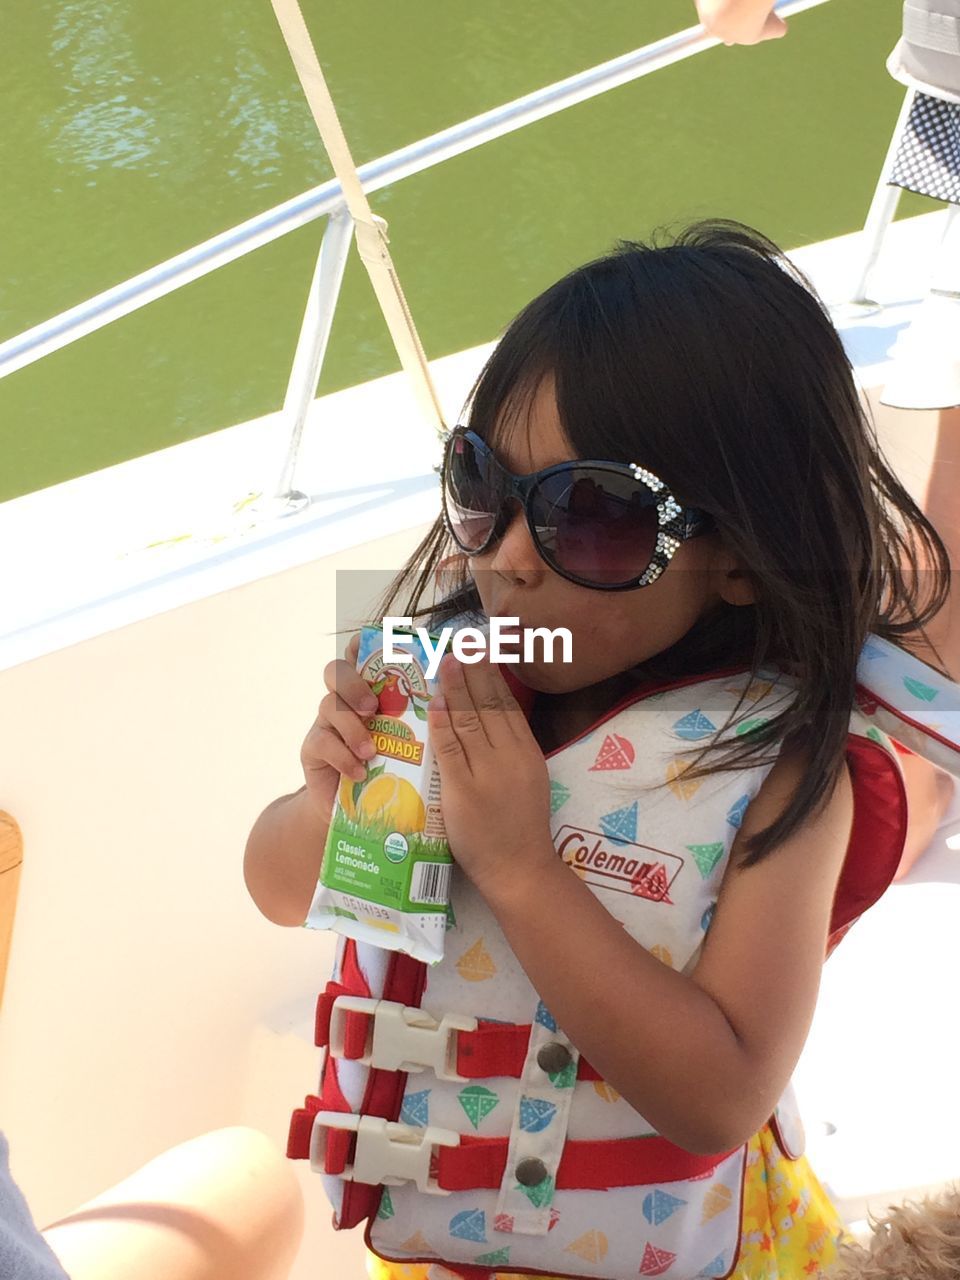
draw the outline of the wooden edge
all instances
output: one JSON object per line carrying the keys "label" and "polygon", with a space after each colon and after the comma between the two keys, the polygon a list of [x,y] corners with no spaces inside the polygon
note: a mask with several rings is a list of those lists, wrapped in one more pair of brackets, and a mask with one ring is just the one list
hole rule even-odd
{"label": "wooden edge", "polygon": [[23,858],[23,842],[21,830],[15,819],[9,814],[4,811],[0,810],[0,874],[12,869],[20,864]]}
{"label": "wooden edge", "polygon": [[15,818],[0,809],[0,1003],[2,999],[11,942],[23,854],[23,843],[21,830]]}

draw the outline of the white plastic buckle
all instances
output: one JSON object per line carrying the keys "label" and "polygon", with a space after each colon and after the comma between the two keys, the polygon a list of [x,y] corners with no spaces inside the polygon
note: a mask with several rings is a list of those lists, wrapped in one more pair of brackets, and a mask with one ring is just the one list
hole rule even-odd
{"label": "white plastic buckle", "polygon": [[310,1166],[315,1172],[325,1173],[326,1129],[331,1128],[352,1131],[357,1134],[353,1164],[346,1166],[342,1174],[336,1175],[348,1180],[376,1186],[381,1184],[396,1186],[410,1181],[415,1182],[420,1191],[447,1196],[449,1191],[440,1187],[430,1174],[430,1161],[434,1146],[460,1146],[460,1135],[453,1131],[431,1126],[421,1129],[402,1123],[391,1122],[379,1117],[318,1110],[314,1118],[310,1144]]}
{"label": "white plastic buckle", "polygon": [[476,1031],[478,1024],[477,1019],[466,1015],[447,1013],[438,1021],[423,1009],[389,1001],[339,995],[332,1005],[329,1035],[329,1050],[332,1057],[343,1057],[345,1020],[342,1015],[348,1011],[364,1013],[373,1019],[372,1039],[368,1036],[366,1054],[355,1061],[376,1068],[416,1073],[430,1067],[439,1080],[465,1083],[469,1078],[456,1073],[456,1031]]}

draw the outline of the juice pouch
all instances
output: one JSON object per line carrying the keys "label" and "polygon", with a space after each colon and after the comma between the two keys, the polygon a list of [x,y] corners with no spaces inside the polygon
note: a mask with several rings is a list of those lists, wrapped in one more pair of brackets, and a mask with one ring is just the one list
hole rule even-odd
{"label": "juice pouch", "polygon": [[367,762],[365,780],[342,777],[328,832],[318,886],[305,923],[307,927],[326,929],[433,963],[443,958],[452,862],[441,817],[439,776],[427,734],[427,705],[439,684],[425,675],[429,660],[417,635],[403,633],[402,660],[384,662],[382,629],[366,625],[361,631],[357,668],[378,698],[378,711],[367,721],[378,753]]}

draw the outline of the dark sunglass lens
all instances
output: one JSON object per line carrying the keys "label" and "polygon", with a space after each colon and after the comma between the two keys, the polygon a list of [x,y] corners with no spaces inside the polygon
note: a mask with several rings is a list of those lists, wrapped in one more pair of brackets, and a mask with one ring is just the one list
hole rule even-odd
{"label": "dark sunglass lens", "polygon": [[502,485],[498,484],[498,469],[495,459],[477,449],[472,441],[462,435],[456,435],[449,442],[445,463],[444,502],[449,524],[454,537],[464,551],[481,551],[494,532],[499,510]]}
{"label": "dark sunglass lens", "polygon": [[652,560],[659,526],[655,495],[630,477],[596,470],[571,470],[546,478],[536,491],[535,514],[539,537],[545,553],[558,568],[598,585],[620,585],[640,577]]}

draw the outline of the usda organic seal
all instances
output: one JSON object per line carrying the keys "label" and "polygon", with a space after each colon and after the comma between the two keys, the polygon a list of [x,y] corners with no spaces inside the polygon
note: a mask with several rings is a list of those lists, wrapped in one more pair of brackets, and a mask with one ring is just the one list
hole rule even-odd
{"label": "usda organic seal", "polygon": [[408,854],[408,842],[404,835],[395,831],[387,835],[384,842],[384,851],[387,858],[393,863],[401,863]]}

